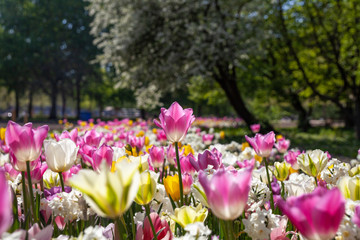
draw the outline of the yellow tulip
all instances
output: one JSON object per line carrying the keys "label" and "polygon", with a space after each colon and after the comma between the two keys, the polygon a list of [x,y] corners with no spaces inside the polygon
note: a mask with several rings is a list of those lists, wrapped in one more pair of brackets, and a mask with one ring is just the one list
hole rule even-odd
{"label": "yellow tulip", "polygon": [[129,163],[126,161],[122,161],[117,164],[117,171],[112,173],[106,164],[102,164],[100,167],[100,173],[87,169],[82,169],[75,175],[69,179],[70,185],[83,193],[87,202],[94,211],[99,215],[103,217],[113,218],[114,219],[124,214],[131,205],[136,195],[139,188],[140,176],[138,169],[138,165],[135,163]]}
{"label": "yellow tulip", "polygon": [[224,131],[220,131],[220,139],[224,139],[225,137],[225,132]]}
{"label": "yellow tulip", "polygon": [[201,204],[200,204],[195,208],[191,206],[184,206],[180,208],[176,208],[175,211],[174,215],[169,216],[184,229],[188,224],[191,224],[197,222],[204,222],[207,216],[208,212],[207,208],[203,208]]}
{"label": "yellow tulip", "polygon": [[285,162],[279,163],[281,162],[275,162],[274,167],[274,171],[273,173],[277,180],[282,181],[286,180],[289,175],[291,166],[290,164],[284,161]]}
{"label": "yellow tulip", "polygon": [[153,128],[152,131],[154,134],[157,134],[157,129],[155,128]]}
{"label": "yellow tulip", "polygon": [[153,172],[146,171],[140,174],[140,185],[139,189],[135,198],[135,202],[139,204],[140,205],[146,205],[150,203],[153,200],[156,189],[157,180],[159,176],[160,175]]}
{"label": "yellow tulip", "polygon": [[186,156],[190,154],[191,153],[194,155],[195,154],[193,149],[192,149],[191,145],[184,145],[181,150],[184,151],[184,155]]}
{"label": "yellow tulip", "polygon": [[163,179],[165,189],[168,194],[173,200],[173,201],[177,201],[180,200],[180,195],[179,182],[179,178],[177,174],[173,175],[175,176],[170,176],[170,175]]}
{"label": "yellow tulip", "polygon": [[139,131],[136,135],[136,137],[141,137],[145,135],[144,131],[140,130],[142,131]]}
{"label": "yellow tulip", "polygon": [[241,151],[244,151],[247,147],[251,147],[250,146],[248,142],[243,142],[241,146]]}
{"label": "yellow tulip", "polygon": [[256,154],[254,155],[254,159],[260,163],[262,162],[263,158],[260,156]]}
{"label": "yellow tulip", "polygon": [[150,141],[149,137],[147,136],[145,136],[144,145],[147,146],[149,145]]}
{"label": "yellow tulip", "polygon": [[3,142],[5,140],[5,136],[6,128],[0,128],[0,138]]}

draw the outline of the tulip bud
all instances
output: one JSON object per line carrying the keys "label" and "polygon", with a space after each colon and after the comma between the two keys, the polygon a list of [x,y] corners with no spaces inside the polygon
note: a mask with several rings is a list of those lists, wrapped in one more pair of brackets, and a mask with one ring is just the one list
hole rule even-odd
{"label": "tulip bud", "polygon": [[55,172],[64,172],[68,170],[73,166],[77,156],[78,149],[79,149],[73,141],[67,138],[65,138],[57,142],[50,140],[48,140],[44,142],[46,161],[49,169],[50,169]]}
{"label": "tulip bud", "polygon": [[298,164],[301,170],[310,176],[317,177],[326,166],[328,162],[328,158],[326,154],[322,151],[318,149],[312,151],[308,151],[305,153],[300,154],[297,158]]}
{"label": "tulip bud", "polygon": [[176,201],[180,200],[180,195],[179,182],[179,178],[177,174],[176,174],[173,176],[168,175],[167,177],[163,179],[164,186],[166,191],[168,194],[172,199],[172,200],[176,202]]}
{"label": "tulip bud", "polygon": [[174,215],[169,216],[184,229],[188,224],[191,224],[197,222],[204,222],[207,216],[208,212],[207,208],[203,208],[201,204],[200,204],[195,208],[191,206],[183,206],[180,208],[176,208],[175,211]]}
{"label": "tulip bud", "polygon": [[146,205],[150,203],[154,197],[155,192],[156,188],[157,180],[159,176],[159,174],[155,174],[154,171],[152,175],[149,171],[147,171],[140,173],[140,184],[139,189],[135,198],[135,202],[139,204],[140,205]]}
{"label": "tulip bud", "polygon": [[275,162],[274,166],[275,168],[273,173],[277,180],[282,181],[286,180],[289,175],[291,165],[288,163],[284,161],[285,162],[279,163],[280,162]]}

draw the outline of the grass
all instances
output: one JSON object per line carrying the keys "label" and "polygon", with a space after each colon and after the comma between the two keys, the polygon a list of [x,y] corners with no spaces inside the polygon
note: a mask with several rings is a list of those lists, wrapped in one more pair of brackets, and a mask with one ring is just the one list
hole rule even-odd
{"label": "grass", "polygon": [[[360,147],[360,140],[355,139],[355,134],[353,130],[344,129],[342,128],[335,128],[315,127],[306,132],[301,132],[296,128],[277,129],[279,133],[283,135],[286,138],[291,140],[291,144],[290,148],[297,148],[301,150],[307,150],[320,149],[324,151],[328,151],[332,156],[343,160],[347,160],[351,159],[356,158],[358,150]],[[254,136],[247,128],[243,127],[233,129],[229,128],[225,129],[222,129],[225,133],[226,137],[225,141],[227,142],[236,141],[240,143],[245,141],[245,135]],[[216,130],[220,131],[220,129]]]}

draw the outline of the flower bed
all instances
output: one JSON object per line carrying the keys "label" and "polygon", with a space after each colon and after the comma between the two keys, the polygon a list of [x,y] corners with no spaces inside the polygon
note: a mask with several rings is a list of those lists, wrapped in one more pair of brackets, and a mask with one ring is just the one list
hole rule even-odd
{"label": "flower bed", "polygon": [[[290,148],[290,141],[272,132],[262,135],[246,136],[247,142],[219,144],[225,134],[203,131],[192,125],[195,120],[192,109],[184,109],[175,102],[167,109],[162,108],[155,128],[150,122],[125,120],[79,122],[70,132],[50,133],[46,125],[33,130],[31,123],[21,126],[11,121],[6,128],[1,130],[0,177],[0,236],[4,239],[217,239],[355,239],[360,235],[360,163],[355,159],[351,164],[338,161],[322,150],[309,150],[305,152]],[[224,119],[224,124],[217,118],[215,126],[232,126],[231,119]],[[201,119],[197,123],[212,127],[210,119]],[[260,130],[260,125],[253,125],[251,129],[255,133]]]}

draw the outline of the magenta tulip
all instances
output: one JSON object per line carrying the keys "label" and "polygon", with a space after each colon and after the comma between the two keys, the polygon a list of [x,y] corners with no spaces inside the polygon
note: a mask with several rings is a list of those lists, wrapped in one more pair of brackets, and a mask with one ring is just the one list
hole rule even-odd
{"label": "magenta tulip", "polygon": [[4,164],[4,168],[7,178],[11,181],[15,181],[15,180],[18,176],[21,173],[15,169],[12,165],[13,164],[7,163]]}
{"label": "magenta tulip", "polygon": [[242,213],[247,203],[250,187],[252,171],[252,168],[247,168],[243,170],[237,171],[236,170],[230,171],[226,171],[225,169],[221,168],[213,174],[210,180],[204,171],[200,171],[199,177],[199,181],[203,188],[205,192],[207,198],[208,204],[215,216],[223,220],[233,220],[239,217]]}
{"label": "magenta tulip", "polygon": [[54,134],[56,141],[59,141],[66,138],[70,139],[75,143],[78,145],[77,143],[78,137],[78,129],[76,128],[71,131],[70,130],[70,134],[68,131],[63,131],[60,136],[56,134]]}
{"label": "magenta tulip", "polygon": [[255,151],[257,155],[261,156],[262,157],[269,157],[270,155],[275,142],[275,135],[272,131],[265,135],[257,134],[256,134],[254,138],[251,138],[247,136],[245,136],[246,140],[248,141]]}
{"label": "magenta tulip", "polygon": [[195,159],[191,152],[189,155],[181,157],[180,160],[181,172],[184,173],[188,173],[192,175],[196,172],[196,170],[191,163],[191,158],[194,162],[195,160]]}
{"label": "magenta tulip", "polygon": [[12,196],[8,186],[7,181],[5,175],[3,171],[0,171],[0,222],[0,236],[9,228],[12,222],[12,215],[13,217],[12,210]]}
{"label": "magenta tulip", "polygon": [[[26,162],[18,161],[16,158],[16,157],[12,151],[11,151],[9,155],[10,157],[10,162],[13,168],[17,171],[21,172],[25,172],[27,171],[26,166]],[[36,161],[31,161],[30,164],[30,171],[32,171],[37,165],[40,160],[40,156]]]}
{"label": "magenta tulip", "polygon": [[78,173],[82,168],[80,164],[78,164],[73,166],[67,171],[62,173],[65,185],[69,184],[68,183],[68,179],[70,179],[73,175]]}
{"label": "magenta tulip", "polygon": [[161,113],[159,116],[160,122],[154,119],[154,122],[156,125],[164,130],[168,140],[171,142],[178,142],[182,141],[185,137],[188,130],[195,119],[193,115],[193,110],[189,108],[184,110],[177,102],[174,102],[169,109],[161,108]]}
{"label": "magenta tulip", "polygon": [[292,168],[296,170],[300,168],[299,167],[297,163],[297,158],[301,153],[301,151],[299,150],[295,151],[288,151],[288,153],[284,156],[284,160],[288,163],[292,165]]}
{"label": "magenta tulip", "polygon": [[9,121],[7,127],[5,134],[5,140],[10,149],[13,153],[19,162],[34,161],[38,159],[41,154],[43,142],[47,135],[49,128],[47,125],[42,126],[36,129],[37,130],[32,129],[32,123],[28,123],[23,126],[21,126],[15,122]]}
{"label": "magenta tulip", "polygon": [[280,138],[282,139],[279,139],[277,143],[276,142],[275,146],[280,153],[285,153],[289,147],[290,145],[290,140],[284,138]]}
{"label": "magenta tulip", "polygon": [[113,149],[110,147],[104,144],[98,149],[96,150],[92,153],[92,157],[93,163],[92,161],[92,166],[94,170],[98,170],[102,162],[104,161],[108,164],[107,165],[111,167],[112,165],[113,153]]}
{"label": "magenta tulip", "polygon": [[[158,214],[154,212],[152,212],[151,214],[150,212],[150,217],[155,229],[156,233],[159,233],[157,237],[158,240],[169,240],[173,238],[173,236],[169,226],[166,220],[161,220]],[[136,240],[152,240],[154,236],[151,227],[148,217],[146,217],[143,224],[145,226],[138,225],[137,230],[136,236]]]}
{"label": "magenta tulip", "polygon": [[250,128],[253,133],[258,133],[260,131],[261,125],[259,124],[254,124],[250,125]]}
{"label": "magenta tulip", "polygon": [[83,137],[85,143],[91,146],[98,147],[100,147],[99,146],[104,135],[103,133],[99,133],[94,129],[90,131],[88,131],[86,132]]}
{"label": "magenta tulip", "polygon": [[285,202],[282,198],[277,201],[280,210],[284,213],[303,236],[310,240],[323,240],[332,239],[336,234],[345,212],[345,200],[338,188],[334,188],[331,190],[321,187],[317,187],[312,193],[303,195],[299,197],[289,197]]}
{"label": "magenta tulip", "polygon": [[[42,179],[43,175],[48,168],[47,163],[45,162],[37,161],[37,163],[35,167],[31,172],[30,174],[32,183],[40,183],[40,182]],[[27,172],[25,172],[25,176],[27,177]]]}
{"label": "magenta tulip", "polygon": [[202,140],[205,145],[209,145],[211,144],[214,137],[214,135],[212,134],[205,134],[202,136]]}
{"label": "magenta tulip", "polygon": [[153,146],[149,149],[149,160],[151,164],[154,168],[161,168],[164,162],[165,155],[163,147],[159,147]]}
{"label": "magenta tulip", "polygon": [[352,222],[355,223],[360,229],[360,205],[359,205],[355,207],[354,214],[352,218]]}
{"label": "magenta tulip", "polygon": [[215,148],[214,147],[211,151],[207,150],[206,149],[203,153],[199,153],[198,156],[198,158],[197,162],[194,158],[190,158],[190,161],[192,165],[196,170],[196,171],[205,170],[208,166],[209,165],[213,166],[214,169],[218,169],[223,166],[222,161],[222,154]]}
{"label": "magenta tulip", "polygon": [[183,189],[183,193],[186,195],[190,194],[191,192],[191,188],[193,181],[192,175],[191,175],[188,173],[184,173],[182,176]]}

